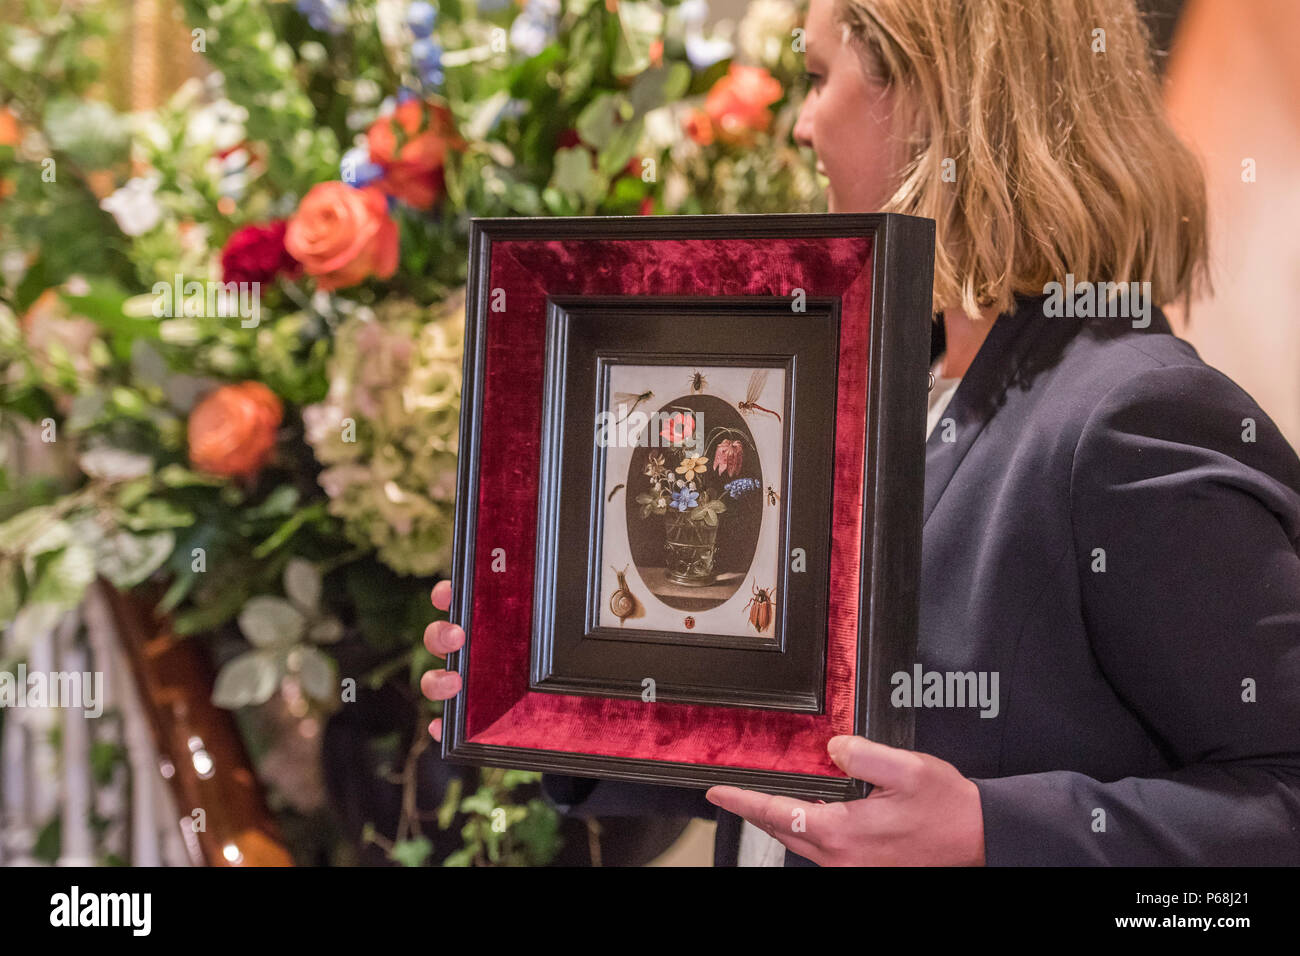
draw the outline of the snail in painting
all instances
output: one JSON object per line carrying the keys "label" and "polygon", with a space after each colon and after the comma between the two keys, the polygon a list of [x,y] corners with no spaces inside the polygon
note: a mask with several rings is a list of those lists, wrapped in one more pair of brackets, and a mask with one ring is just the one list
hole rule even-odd
{"label": "snail in painting", "polygon": [[618,587],[610,597],[609,606],[612,613],[620,619],[621,626],[625,619],[634,615],[637,609],[637,601],[628,588],[625,575],[626,567],[622,571],[612,568],[615,572],[618,582]]}

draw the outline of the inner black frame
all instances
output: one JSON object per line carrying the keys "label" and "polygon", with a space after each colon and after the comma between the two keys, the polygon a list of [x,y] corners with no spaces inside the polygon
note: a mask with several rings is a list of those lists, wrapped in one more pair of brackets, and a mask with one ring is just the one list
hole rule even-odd
{"label": "inner black frame", "polygon": [[[790,297],[620,296],[548,296],[543,423],[530,688],[546,692],[640,699],[645,678],[653,678],[656,700],[820,713],[824,698],[840,316],[839,297],[809,297],[798,311]],[[710,635],[599,626],[599,619],[607,456],[593,438],[598,413],[607,408],[608,369],[620,364],[711,365],[785,368],[787,379],[782,417],[784,458],[778,541],[780,558],[773,636]],[[806,571],[791,571],[791,550],[804,548]],[[692,332],[687,347],[673,347],[674,333],[686,326]]]}

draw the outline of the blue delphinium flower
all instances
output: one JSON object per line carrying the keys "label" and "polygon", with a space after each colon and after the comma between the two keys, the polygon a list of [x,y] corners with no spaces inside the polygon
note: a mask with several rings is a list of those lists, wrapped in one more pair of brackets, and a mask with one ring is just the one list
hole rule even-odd
{"label": "blue delphinium flower", "polygon": [[432,5],[422,0],[415,0],[408,8],[406,20],[408,26],[417,38],[428,38],[431,34],[437,19],[437,11]]}
{"label": "blue delphinium flower", "polygon": [[698,491],[687,487],[683,487],[678,489],[674,492],[672,501],[670,506],[678,509],[679,511],[684,512],[698,504]]}
{"label": "blue delphinium flower", "polygon": [[739,478],[725,484],[725,488],[728,495],[734,499],[738,498],[749,491],[758,490],[761,486],[759,480],[752,478]]}
{"label": "blue delphinium flower", "polygon": [[349,149],[343,156],[340,163],[340,177],[343,182],[357,188],[362,188],[373,182],[381,176],[383,172],[381,167],[371,161],[368,149],[362,145]]}
{"label": "blue delphinium flower", "polygon": [[443,51],[441,45],[435,40],[430,37],[415,40],[411,48],[412,61],[423,83],[431,87],[440,85],[443,81],[444,76],[441,65]]}
{"label": "blue delphinium flower", "polygon": [[310,25],[316,30],[336,35],[342,33],[345,28],[345,0],[296,0],[295,8],[306,17]]}
{"label": "blue delphinium flower", "polygon": [[558,0],[528,0],[524,10],[517,16],[512,24],[509,36],[510,44],[528,57],[537,56],[551,41],[555,37],[560,6]]}

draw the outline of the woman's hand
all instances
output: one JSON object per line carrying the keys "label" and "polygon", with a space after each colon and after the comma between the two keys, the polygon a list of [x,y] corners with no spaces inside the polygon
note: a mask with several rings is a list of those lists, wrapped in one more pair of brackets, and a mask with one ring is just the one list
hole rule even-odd
{"label": "woman's hand", "polygon": [[[424,641],[426,647],[432,654],[442,657],[461,648],[465,638],[463,629],[444,619],[430,624],[425,632]],[[422,693],[430,700],[448,700],[461,691],[462,683],[460,674],[442,669],[434,669],[423,673],[420,683]],[[434,607],[443,611],[449,610],[452,591],[450,580],[443,580],[432,589],[432,602]],[[435,718],[427,728],[434,740],[440,742],[442,737],[442,718]]]}
{"label": "woman's hand", "polygon": [[748,820],[794,852],[820,865],[985,865],[983,819],[978,787],[949,763],[926,754],[891,747],[855,736],[836,736],[827,745],[834,763],[850,776],[875,785],[865,799],[835,803],[813,803],[725,786],[713,787],[705,795],[709,801]]}

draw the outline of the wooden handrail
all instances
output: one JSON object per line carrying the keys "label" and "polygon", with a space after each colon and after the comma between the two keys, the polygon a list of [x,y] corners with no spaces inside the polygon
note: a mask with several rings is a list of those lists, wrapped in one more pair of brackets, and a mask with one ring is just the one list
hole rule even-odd
{"label": "wooden handrail", "polygon": [[[200,641],[176,636],[168,618],[157,616],[155,598],[144,589],[124,594],[106,583],[99,582],[113,616],[160,754],[160,771],[170,782],[181,818],[176,822],[194,861],[212,866],[292,866],[292,859],[269,808],[231,713],[212,704],[213,670]],[[203,829],[193,826],[195,809],[202,809]]]}

